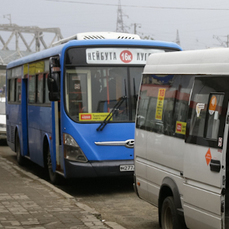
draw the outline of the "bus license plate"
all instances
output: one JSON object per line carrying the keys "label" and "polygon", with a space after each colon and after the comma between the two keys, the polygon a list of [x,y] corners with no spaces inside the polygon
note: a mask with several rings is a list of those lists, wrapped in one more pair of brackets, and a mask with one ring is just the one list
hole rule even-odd
{"label": "bus license plate", "polygon": [[130,171],[134,171],[134,165],[120,165],[120,172]]}

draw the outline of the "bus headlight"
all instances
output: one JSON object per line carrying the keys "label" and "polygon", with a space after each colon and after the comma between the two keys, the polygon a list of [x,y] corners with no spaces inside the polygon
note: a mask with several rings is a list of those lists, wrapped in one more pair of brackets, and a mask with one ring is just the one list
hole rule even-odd
{"label": "bus headlight", "polygon": [[77,143],[71,135],[65,133],[64,135],[63,133],[64,150],[64,157],[69,160],[81,162],[86,162],[88,161],[86,157],[82,151]]}

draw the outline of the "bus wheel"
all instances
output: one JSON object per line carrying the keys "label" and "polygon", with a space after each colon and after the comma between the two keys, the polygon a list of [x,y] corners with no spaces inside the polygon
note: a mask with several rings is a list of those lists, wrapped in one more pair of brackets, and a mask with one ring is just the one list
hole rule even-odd
{"label": "bus wheel", "polygon": [[17,134],[16,141],[16,156],[18,164],[22,166],[23,164],[24,166],[24,158],[21,154],[20,141],[18,136]]}
{"label": "bus wheel", "polygon": [[162,229],[171,229],[175,228],[178,229],[182,229],[182,228],[179,222],[176,208],[174,202],[174,200],[172,196],[169,196],[165,198],[162,205],[161,218]]}
{"label": "bus wheel", "polygon": [[53,171],[52,166],[51,156],[50,151],[48,146],[47,159],[47,166],[49,178],[52,184],[59,184],[60,182],[60,177],[58,173],[57,175],[57,173]]}

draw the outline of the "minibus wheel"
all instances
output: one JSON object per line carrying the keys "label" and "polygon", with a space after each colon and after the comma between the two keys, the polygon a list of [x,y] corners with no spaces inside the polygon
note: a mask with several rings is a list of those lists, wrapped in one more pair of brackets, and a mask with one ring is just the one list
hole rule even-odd
{"label": "minibus wheel", "polygon": [[52,184],[59,184],[60,182],[60,177],[58,173],[57,175],[57,173],[53,171],[52,166],[51,156],[50,151],[48,146],[47,159],[47,166],[49,178]]}
{"label": "minibus wheel", "polygon": [[162,205],[161,215],[161,219],[162,229],[172,229],[177,228],[175,229],[180,229],[182,228],[179,222],[178,217],[177,211],[175,206],[173,197],[171,196],[169,196],[165,198]]}

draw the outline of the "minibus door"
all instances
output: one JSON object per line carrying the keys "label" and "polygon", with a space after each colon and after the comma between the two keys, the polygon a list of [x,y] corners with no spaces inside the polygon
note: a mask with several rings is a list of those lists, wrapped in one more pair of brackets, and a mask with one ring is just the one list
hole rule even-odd
{"label": "minibus door", "polygon": [[204,77],[197,77],[196,76],[190,101],[186,135],[184,152],[183,193],[183,205],[185,221],[188,228],[213,229],[218,229],[225,228],[224,220],[225,210],[225,178],[226,174],[225,169],[225,155],[227,150],[228,128],[228,124],[225,120],[229,113],[227,109],[228,105],[228,92],[226,87],[228,84],[228,77],[212,76],[208,77]]}

